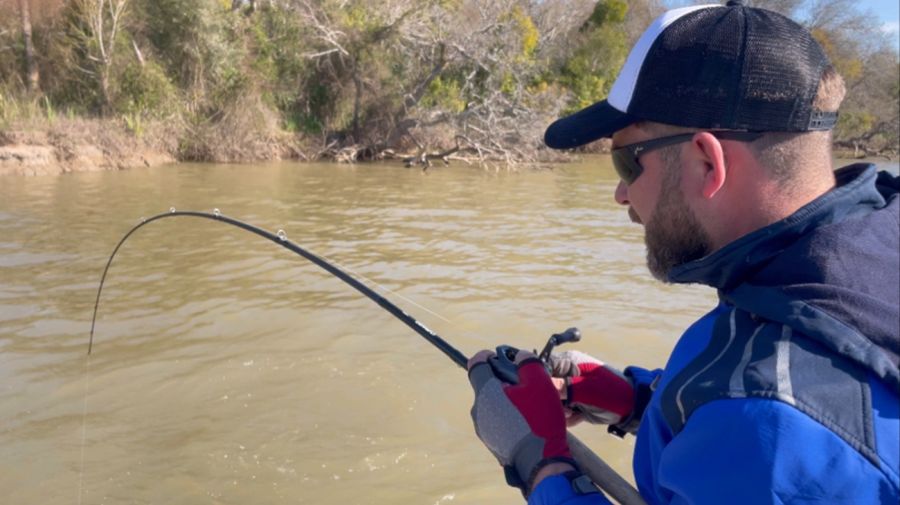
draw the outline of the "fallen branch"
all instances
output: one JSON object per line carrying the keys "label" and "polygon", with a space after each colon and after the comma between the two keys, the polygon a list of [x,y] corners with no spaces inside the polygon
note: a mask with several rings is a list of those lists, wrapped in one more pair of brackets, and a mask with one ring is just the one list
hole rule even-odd
{"label": "fallen branch", "polygon": [[[461,147],[459,143],[459,138],[457,138],[455,146],[442,152],[434,153],[429,153],[423,149],[418,155],[408,155],[402,158],[405,167],[410,168],[416,165],[421,165],[424,171],[431,167],[433,160],[441,160],[445,166],[449,166],[450,156],[460,152],[474,152],[475,150],[470,147]],[[461,157],[455,157],[457,160]]]}

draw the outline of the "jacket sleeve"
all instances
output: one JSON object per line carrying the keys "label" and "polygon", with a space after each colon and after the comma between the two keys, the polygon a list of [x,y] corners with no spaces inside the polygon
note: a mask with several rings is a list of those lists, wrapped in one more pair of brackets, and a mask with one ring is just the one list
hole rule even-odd
{"label": "jacket sleeve", "polygon": [[577,494],[572,487],[569,480],[563,475],[557,475],[548,477],[541,481],[528,498],[528,505],[613,505],[601,492],[585,494]]}
{"label": "jacket sleeve", "polygon": [[684,428],[664,449],[659,460],[658,485],[670,499],[655,502],[671,505],[698,504],[767,505],[795,504],[881,503],[885,489],[885,480],[868,460],[836,435],[801,412],[779,401],[754,398],[750,399],[729,399],[713,401],[696,410]]}

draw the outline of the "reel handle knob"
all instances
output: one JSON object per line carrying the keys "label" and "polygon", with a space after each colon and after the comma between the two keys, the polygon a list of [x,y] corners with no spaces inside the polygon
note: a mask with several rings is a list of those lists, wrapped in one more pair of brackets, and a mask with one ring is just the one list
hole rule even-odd
{"label": "reel handle knob", "polygon": [[554,334],[551,338],[555,338],[555,345],[560,345],[564,343],[575,342],[580,341],[582,336],[580,331],[577,327],[572,327],[559,334]]}
{"label": "reel handle knob", "polygon": [[549,359],[551,352],[555,346],[571,342],[577,342],[581,340],[581,333],[579,329],[575,327],[571,327],[560,333],[554,334],[550,337],[547,343],[539,355],[539,358],[546,363]]}

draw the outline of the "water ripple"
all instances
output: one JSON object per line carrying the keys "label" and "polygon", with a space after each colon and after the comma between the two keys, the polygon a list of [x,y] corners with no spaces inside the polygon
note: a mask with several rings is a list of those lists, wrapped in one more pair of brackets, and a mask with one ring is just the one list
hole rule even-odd
{"label": "water ripple", "polygon": [[[102,268],[119,238],[140,219],[169,209],[221,209],[225,214],[273,230],[284,229],[291,240],[350,269],[467,354],[503,343],[540,348],[550,334],[576,324],[583,329],[582,347],[619,364],[658,366],[682,327],[716,300],[710,293],[686,287],[659,287],[645,271],[641,231],[611,199],[616,177],[608,165],[593,163],[550,171],[495,175],[459,167],[423,173],[393,165],[353,166],[278,164],[255,166],[180,165],[161,169],[16,179],[0,187],[0,408],[3,420],[0,490],[10,503],[71,503],[79,478],[91,503],[367,503],[481,503],[509,501],[509,493],[496,477],[496,466],[474,440],[467,411],[472,392],[459,369],[395,318],[314,265],[241,230],[200,219],[166,219],[140,229],[118,253],[104,286],[91,358],[86,356],[90,317]],[[86,421],[83,472],[80,461],[82,420]],[[628,447],[603,448],[625,455]]]}

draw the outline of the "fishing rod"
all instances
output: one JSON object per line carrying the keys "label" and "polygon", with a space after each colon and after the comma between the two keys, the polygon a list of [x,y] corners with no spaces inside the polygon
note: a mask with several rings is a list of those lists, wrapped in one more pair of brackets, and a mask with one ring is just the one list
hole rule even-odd
{"label": "fishing rod", "polygon": [[[226,223],[256,234],[301,256],[343,281],[396,317],[442,352],[461,368],[467,369],[468,358],[437,334],[393,303],[330,262],[289,240],[283,229],[275,233],[224,215],[217,208],[211,213],[199,211],[181,211],[171,208],[169,212],[161,213],[145,219],[130,229],[118,243],[110,256],[102,274],[93,312],[87,355],[91,355],[98,309],[104,283],[111,265],[117,253],[126,240],[139,229],[157,220],[176,217],[194,217]],[[592,481],[623,505],[645,505],[636,489],[626,481],[571,433],[567,433],[567,440],[575,460]],[[496,357],[491,360],[491,365],[506,382],[516,382],[516,376],[513,361],[517,349],[509,346],[500,346]],[[580,340],[580,334],[574,327],[564,332],[552,335],[539,356],[546,359],[555,345]]]}
{"label": "fishing rod", "polygon": [[335,276],[366,296],[406,324],[440,350],[459,366],[466,368],[467,359],[463,354],[417,320],[370,288],[331,263],[290,241],[282,230],[274,233],[244,222],[223,215],[217,209],[212,213],[193,211],[178,211],[173,208],[167,213],[162,213],[143,220],[127,232],[116,246],[105,267],[97,294],[92,321],[88,351],[91,355],[97,313],[103,285],[112,262],[119,249],[130,236],[143,226],[161,219],[184,216],[203,218],[226,223],[238,227],[267,239],[305,258]]}

